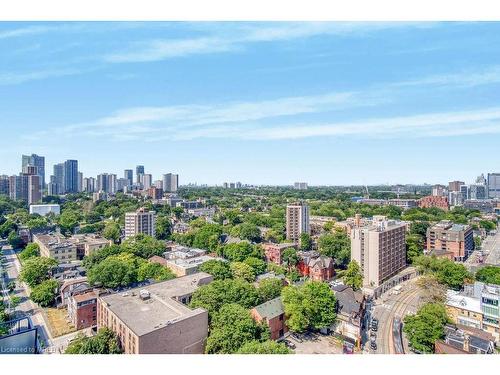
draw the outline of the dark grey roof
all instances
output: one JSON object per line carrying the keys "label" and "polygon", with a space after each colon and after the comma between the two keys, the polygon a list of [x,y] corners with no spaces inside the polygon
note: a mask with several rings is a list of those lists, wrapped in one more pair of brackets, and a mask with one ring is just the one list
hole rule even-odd
{"label": "dark grey roof", "polygon": [[351,287],[343,285],[338,285],[333,287],[332,288],[334,293],[337,300],[337,304],[338,312],[348,315],[359,314],[361,309],[361,304],[357,301],[356,295],[354,291]]}
{"label": "dark grey roof", "polygon": [[261,317],[271,319],[285,313],[284,312],[284,307],[280,296],[255,307],[255,309]]}

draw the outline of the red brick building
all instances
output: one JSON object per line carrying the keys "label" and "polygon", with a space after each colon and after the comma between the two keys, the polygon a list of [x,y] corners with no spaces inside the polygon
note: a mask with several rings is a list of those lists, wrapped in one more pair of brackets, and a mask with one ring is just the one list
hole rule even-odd
{"label": "red brick building", "polygon": [[443,196],[428,196],[421,198],[418,202],[418,206],[421,208],[427,208],[436,207],[444,210],[447,211],[449,210],[449,205],[448,198]]}
{"label": "red brick building", "polygon": [[256,322],[265,324],[268,326],[271,333],[271,339],[276,340],[284,336],[288,329],[285,323],[285,316],[284,307],[281,300],[281,296],[276,298],[255,307],[251,310],[251,314],[253,318]]}
{"label": "red brick building", "polygon": [[302,276],[307,276],[311,279],[315,281],[321,281],[330,280],[334,276],[334,272],[333,259],[325,256],[321,256],[318,252],[314,251],[305,251],[301,252],[298,252],[299,260],[297,265],[297,269]]}
{"label": "red brick building", "polygon": [[93,327],[97,325],[97,296],[95,292],[91,291],[83,294],[78,294],[71,297],[68,306],[68,313],[72,323],[75,327],[78,330],[86,328]]}
{"label": "red brick building", "polygon": [[281,266],[282,261],[282,257],[283,251],[289,248],[295,248],[296,245],[292,243],[283,243],[279,244],[269,243],[263,243],[262,246],[264,250],[265,257],[267,262],[271,262]]}

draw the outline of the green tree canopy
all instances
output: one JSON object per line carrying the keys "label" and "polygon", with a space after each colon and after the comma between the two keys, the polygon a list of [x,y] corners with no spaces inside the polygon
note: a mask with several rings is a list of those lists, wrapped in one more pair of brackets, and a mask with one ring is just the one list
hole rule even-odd
{"label": "green tree canopy", "polygon": [[262,342],[256,341],[252,341],[248,342],[238,349],[236,353],[239,354],[290,354],[293,352],[283,344],[272,340],[267,340]]}
{"label": "green tree canopy", "polygon": [[261,234],[260,230],[257,225],[250,223],[244,223],[239,226],[239,236],[241,239],[245,239],[250,241],[253,242],[260,242],[261,240]]}
{"label": "green tree canopy", "polygon": [[449,320],[445,306],[440,303],[428,303],[423,305],[415,315],[409,315],[405,317],[403,330],[407,336],[411,347],[420,352],[425,353],[433,353],[434,349],[435,341],[444,337],[444,326]]}
{"label": "green tree canopy", "polygon": [[288,317],[287,324],[291,331],[302,332],[308,329],[319,329],[331,326],[334,322],[336,318],[335,307],[336,301],[335,297],[328,284],[321,282],[309,281],[301,286],[289,286],[284,288],[281,294],[286,316]]}
{"label": "green tree canopy", "polygon": [[87,337],[80,334],[74,339],[70,343],[65,351],[65,354],[120,354],[122,351],[119,346],[118,339],[115,333],[107,328],[101,328],[95,336]]}
{"label": "green tree canopy", "polygon": [[438,258],[434,256],[420,256],[414,259],[414,263],[421,272],[434,275],[440,283],[447,285],[451,289],[459,290],[463,286],[465,282],[472,279],[472,277],[463,264],[456,263],[448,259],[442,258]]}
{"label": "green tree canopy", "polygon": [[283,264],[289,268],[289,269],[297,265],[299,261],[299,256],[298,258],[297,252],[295,248],[290,247],[290,248],[285,249],[282,254],[282,260]]}
{"label": "green tree canopy", "polygon": [[311,236],[307,233],[305,232],[301,234],[299,244],[300,250],[304,251],[308,251],[312,249],[312,240]]}
{"label": "green tree canopy", "polygon": [[283,283],[282,279],[272,278],[262,280],[259,284],[258,291],[261,301],[265,302],[278,297],[281,295],[281,291],[283,288]]}
{"label": "green tree canopy", "polygon": [[141,282],[149,279],[153,279],[156,281],[164,281],[169,280],[175,278],[175,274],[168,268],[158,263],[150,262],[143,262],[139,264],[137,272],[137,281]]}
{"label": "green tree canopy", "polygon": [[113,240],[114,244],[118,242],[121,236],[121,231],[120,226],[118,223],[114,222],[107,222],[105,226],[103,232],[103,237],[110,240]]}
{"label": "green tree canopy", "polygon": [[475,275],[475,276],[477,280],[485,283],[492,284],[500,285],[500,267],[498,266],[485,266],[477,271]]}
{"label": "green tree canopy", "polygon": [[222,251],[223,256],[229,260],[234,261],[243,262],[247,257],[254,256],[259,257],[260,252],[256,246],[251,244],[247,242],[241,242],[239,243],[233,243],[223,246]]}
{"label": "green tree canopy", "polygon": [[154,255],[161,256],[166,250],[165,243],[152,237],[148,235],[142,234],[137,235],[137,236],[129,238],[122,243],[121,247],[123,252],[128,252],[140,257],[144,259],[148,259]]}
{"label": "green tree canopy", "polygon": [[423,255],[424,243],[424,238],[423,238],[419,235],[415,234],[411,234],[406,236],[406,246],[407,262],[409,263],[413,263],[414,259],[415,259],[419,256]]}
{"label": "green tree canopy", "polygon": [[43,307],[47,307],[53,305],[55,298],[57,294],[58,285],[59,285],[57,281],[53,279],[49,279],[44,281],[37,285],[33,287],[31,291],[30,298],[36,303]]}
{"label": "green tree canopy", "polygon": [[13,249],[16,249],[22,247],[23,243],[22,239],[19,236],[15,231],[11,231],[9,234],[7,239],[9,244],[11,245]]}
{"label": "green tree canopy", "polygon": [[138,281],[138,270],[140,265],[146,261],[138,257],[128,253],[123,253],[118,255],[112,255],[108,257],[101,262],[91,268],[88,272],[88,279],[91,285],[101,285],[105,287],[114,288],[122,286],[127,286]]}
{"label": "green tree canopy", "polygon": [[229,279],[233,277],[232,272],[230,268],[229,262],[214,259],[206,262],[201,265],[199,269],[200,271],[208,273],[213,276],[214,280],[218,280]]}
{"label": "green tree canopy", "polygon": [[26,260],[23,264],[20,274],[20,280],[27,283],[31,288],[39,284],[43,281],[49,278],[49,272],[52,268],[58,264],[56,260],[51,258],[41,257],[35,257]]}
{"label": "green tree canopy", "polygon": [[19,253],[19,257],[21,261],[25,261],[30,258],[36,257],[40,255],[39,247],[38,244],[34,243],[29,243],[22,252]]}
{"label": "green tree canopy", "polygon": [[172,225],[169,217],[164,215],[161,215],[157,217],[156,224],[156,236],[157,238],[162,240],[166,240],[170,238]]}
{"label": "green tree canopy", "polygon": [[210,334],[207,340],[206,352],[212,354],[216,353],[223,354],[229,354],[235,352],[245,344],[255,340],[260,341],[267,340],[270,335],[266,326],[258,324],[251,316],[247,308],[235,303],[231,303],[225,305],[215,314],[211,322],[210,330]]}
{"label": "green tree canopy", "polygon": [[241,279],[226,279],[224,280],[216,280],[207,285],[204,285],[198,288],[194,293],[190,304],[193,308],[198,307],[206,308],[211,316],[216,312],[219,311],[222,306],[229,303],[237,303],[246,308],[250,308],[258,305],[261,301],[256,288],[251,284]]}
{"label": "green tree canopy", "polygon": [[336,229],[333,233],[329,234],[325,234],[320,237],[318,241],[319,251],[322,255],[330,257],[334,259],[336,265],[346,267],[350,259],[350,254],[351,248],[350,239],[344,231],[340,229]]}
{"label": "green tree canopy", "polygon": [[359,290],[363,283],[363,276],[359,264],[353,259],[349,264],[346,270],[343,275],[343,280],[345,285],[351,286],[354,290]]}
{"label": "green tree canopy", "polygon": [[244,263],[248,265],[252,268],[255,275],[259,275],[265,273],[267,268],[267,264],[261,259],[254,257],[248,257],[248,258],[244,260]]}
{"label": "green tree canopy", "polygon": [[253,268],[249,265],[245,263],[241,262],[232,262],[230,265],[230,269],[234,278],[237,278],[245,280],[249,282],[253,282],[255,280],[255,276],[256,276]]}

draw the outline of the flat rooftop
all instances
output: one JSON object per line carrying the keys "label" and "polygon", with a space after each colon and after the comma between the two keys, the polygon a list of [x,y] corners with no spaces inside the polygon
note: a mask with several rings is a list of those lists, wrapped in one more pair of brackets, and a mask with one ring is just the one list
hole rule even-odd
{"label": "flat rooftop", "polygon": [[185,269],[194,268],[210,260],[215,260],[226,261],[225,259],[212,257],[209,255],[203,255],[194,258],[180,259],[167,259],[167,265],[172,264]]}
{"label": "flat rooftop", "polygon": [[[191,295],[199,286],[207,284],[213,280],[212,276],[207,273],[201,272],[194,274],[137,288],[127,290],[123,292],[113,294],[100,297],[101,301],[130,329],[137,335],[141,336],[166,326],[174,322],[188,317],[197,315],[204,311],[202,308],[195,309],[191,309],[177,300],[185,296]],[[144,300],[140,298],[140,291],[145,291],[149,292],[149,298]]]}

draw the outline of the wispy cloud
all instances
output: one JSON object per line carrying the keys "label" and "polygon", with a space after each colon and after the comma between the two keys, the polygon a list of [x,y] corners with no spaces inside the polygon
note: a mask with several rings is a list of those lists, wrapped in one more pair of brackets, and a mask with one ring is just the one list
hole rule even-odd
{"label": "wispy cloud", "polygon": [[12,29],[0,31],[0,40],[5,39],[27,36],[44,33],[52,28],[48,26],[43,26],[34,25]]}
{"label": "wispy cloud", "polygon": [[[364,118],[351,112],[352,121],[340,121],[317,120],[317,114],[322,118],[336,118],[336,111],[385,104],[391,99],[382,91],[374,91],[369,93],[355,92],[328,93],[320,95],[293,97],[285,97],[268,100],[241,102],[233,102],[210,105],[187,105],[156,107],[141,107],[124,109],[93,121],[68,125],[56,130],[63,137],[104,137],[117,141],[143,140],[149,142],[177,140],[208,139],[212,138],[265,141],[310,138],[315,137],[392,137],[396,138],[433,137],[500,133],[500,107],[486,108],[464,111],[453,111],[381,118]],[[37,138],[43,134],[30,135]]]}
{"label": "wispy cloud", "polygon": [[286,97],[267,100],[238,102],[232,102],[209,105],[186,105],[155,107],[145,107],[129,108],[118,111],[108,116],[89,122],[73,124],[64,127],[58,132],[71,136],[106,131],[123,133],[132,127],[148,125],[154,126],[158,129],[168,129],[172,131],[179,131],[183,129],[192,129],[195,133],[199,127],[216,126],[221,124],[230,126],[237,124],[263,120],[271,121],[278,118],[286,118],[292,116],[333,112],[350,108],[375,106],[389,101],[383,95],[367,94],[359,92],[334,92],[319,95]]}
{"label": "wispy cloud", "polygon": [[500,83],[500,66],[496,65],[479,68],[469,69],[447,74],[433,75],[417,79],[404,81],[392,84],[394,86],[402,87],[421,86],[439,86],[470,87],[491,84]]}
{"label": "wispy cloud", "polygon": [[204,28],[204,35],[200,37],[194,37],[179,39],[155,39],[132,43],[124,50],[113,52],[104,56],[102,60],[112,63],[139,62],[150,62],[191,55],[217,53],[239,50],[249,43],[276,42],[326,35],[343,35],[364,34],[389,29],[405,27],[432,27],[433,23],[423,24],[419,23],[387,22],[285,22],[284,23],[260,24],[249,24],[245,23],[239,24],[210,24]]}
{"label": "wispy cloud", "polygon": [[49,78],[54,78],[84,73],[83,72],[87,70],[80,69],[70,68],[64,68],[60,69],[51,69],[20,72],[0,73],[0,85],[12,85],[19,84],[31,81],[43,80]]}

